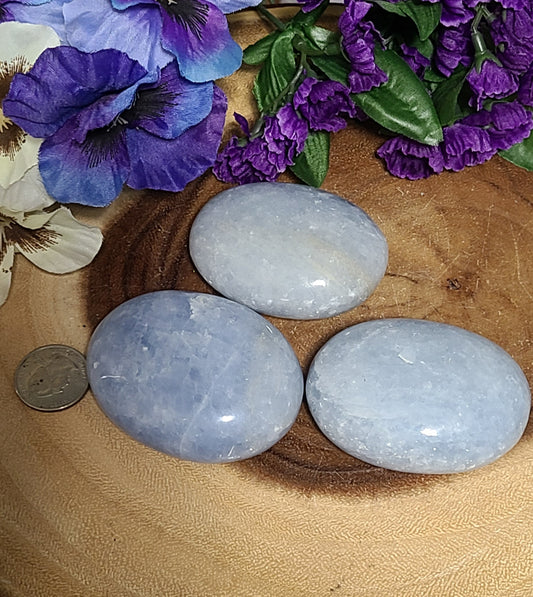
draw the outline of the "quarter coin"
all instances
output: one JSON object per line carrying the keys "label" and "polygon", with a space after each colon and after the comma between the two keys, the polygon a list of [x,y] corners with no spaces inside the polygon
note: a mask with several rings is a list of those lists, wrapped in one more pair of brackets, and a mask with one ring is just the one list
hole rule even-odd
{"label": "quarter coin", "polygon": [[15,390],[20,399],[29,407],[42,411],[57,411],[65,409],[78,402],[88,390],[85,356],[78,351],[65,345],[46,345],[38,348],[29,353],[20,363],[15,372]]}

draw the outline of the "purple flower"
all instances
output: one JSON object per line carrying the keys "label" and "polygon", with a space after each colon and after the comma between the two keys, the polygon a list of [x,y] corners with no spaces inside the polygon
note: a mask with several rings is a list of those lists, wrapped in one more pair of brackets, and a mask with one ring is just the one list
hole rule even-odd
{"label": "purple flower", "polygon": [[[427,0],[432,3],[439,2],[442,8],[440,23],[447,27],[458,26],[458,25],[470,22],[474,17],[474,13],[471,9],[481,2],[487,0]],[[520,2],[523,0],[506,0],[512,2]],[[398,2],[401,0],[389,0],[393,2]]]}
{"label": "purple flower", "polygon": [[288,165],[293,165],[295,156],[302,152],[309,132],[307,124],[304,120],[300,119],[294,108],[291,104],[287,104],[280,109],[274,116],[265,117],[265,123],[263,135],[268,147],[270,155],[279,172],[283,172]]}
{"label": "purple flower", "polygon": [[517,97],[520,103],[526,106],[533,107],[533,65],[525,74],[521,76],[519,83],[519,87]]}
{"label": "purple flower", "polygon": [[293,105],[307,122],[311,130],[320,130],[336,132],[346,127],[346,117],[354,118],[356,114],[356,109],[350,97],[349,91],[343,84],[333,81],[320,81],[311,77],[307,77],[298,88],[293,98]]}
{"label": "purple flower", "polygon": [[[497,0],[502,7],[506,9],[510,8],[516,10],[521,10],[529,5],[530,0]],[[478,4],[482,1],[479,0]]]}
{"label": "purple flower", "polygon": [[523,107],[520,103],[516,102],[494,104],[490,112],[492,123],[492,127],[489,131],[493,145],[498,150],[505,150],[529,137],[530,133],[533,128],[533,116],[531,112]]}
{"label": "purple flower", "polygon": [[488,160],[500,150],[504,150],[528,137],[533,127],[533,118],[530,112],[517,102],[495,104],[490,111],[486,110],[481,110],[466,117],[460,121],[449,127],[443,129],[444,139],[442,146],[446,169],[458,171],[467,166],[472,166],[480,164]]}
{"label": "purple flower", "polygon": [[387,81],[388,77],[375,63],[374,50],[375,43],[383,43],[380,34],[371,22],[363,20],[372,5],[361,0],[345,0],[345,9],[338,21],[340,31],[343,37],[343,48],[350,62],[351,70],[349,76],[350,92],[357,93],[367,91]]}
{"label": "purple flower", "polygon": [[474,12],[461,0],[442,0],[442,11],[440,21],[445,27],[453,27],[470,22],[474,16]]}
{"label": "purple flower", "polygon": [[257,4],[259,0],[90,0],[72,0],[65,3],[63,9],[69,44],[86,52],[93,52],[103,48],[115,48],[126,53],[149,70],[166,65],[175,58],[178,62],[181,75],[192,81],[201,82],[224,77],[235,71],[241,64],[242,50],[231,38],[225,13]]}
{"label": "purple flower", "polygon": [[483,61],[480,71],[477,67],[472,68],[469,72],[466,78],[473,93],[473,97],[470,102],[478,111],[482,106],[484,100],[488,98],[498,99],[502,99],[507,97],[518,90],[518,80],[515,74],[504,67],[499,65],[490,58]]}
{"label": "purple flower", "polygon": [[493,21],[491,25],[491,34],[496,45],[503,45],[503,50],[497,55],[504,66],[517,74],[521,74],[527,71],[533,61],[533,3],[530,1],[526,3],[523,9],[517,10],[509,9],[501,12],[500,16]]}
{"label": "purple flower", "polygon": [[492,157],[496,152],[491,142],[489,134],[483,129],[475,126],[471,126],[463,122],[459,122],[449,127],[444,127],[443,132],[444,141],[441,144],[444,157],[444,165],[446,169],[454,171],[459,171],[463,169],[467,166],[471,166],[483,163]]}
{"label": "purple flower", "polygon": [[324,0],[297,0],[297,1],[301,6],[302,4],[302,12],[306,13],[311,11],[318,7],[323,1]]}
{"label": "purple flower", "polygon": [[105,50],[89,54],[70,47],[61,46],[44,51],[28,73],[15,75],[3,105],[4,113],[32,136],[44,139],[39,156],[39,169],[47,191],[59,202],[73,202],[96,206],[107,205],[119,194],[124,183],[136,189],[149,188],[178,191],[212,165],[215,159],[224,124],[226,101],[224,94],[210,83],[194,84],[181,77],[175,61],[164,67],[156,79],[138,63],[119,51]]}
{"label": "purple flower", "polygon": [[279,175],[279,171],[269,159],[269,154],[266,142],[262,137],[257,137],[249,141],[233,136],[218,156],[213,168],[213,172],[218,179],[225,182],[241,184],[256,182],[271,182],[276,180]]}
{"label": "purple flower", "polygon": [[[308,127],[305,121],[299,118],[296,112],[291,104],[286,104],[273,116],[265,116],[263,130],[261,135],[248,139],[240,139],[236,136],[232,137],[226,146],[220,153],[214,166],[213,171],[216,177],[223,181],[241,184],[264,181],[274,182],[281,173],[285,171],[287,167],[294,164],[295,157],[303,151],[308,132]],[[235,116],[246,134],[248,134],[248,125],[240,115]]]}
{"label": "purple flower", "polygon": [[390,173],[399,177],[414,180],[425,178],[435,173],[440,173],[443,169],[443,158],[441,150],[439,146],[434,146],[426,145],[402,136],[387,140],[377,151],[377,155],[383,159]]}
{"label": "purple flower", "polygon": [[518,101],[493,104],[491,111],[482,110],[466,117],[463,122],[473,126],[482,128],[489,136],[491,144],[495,151],[508,149],[512,146],[528,137],[533,127],[533,117],[530,111],[525,109]]}
{"label": "purple flower", "polygon": [[470,33],[470,28],[468,24],[461,24],[455,27],[449,27],[441,28],[434,54],[436,66],[441,73],[447,76],[451,75],[458,65],[468,66],[472,63],[473,55],[473,50]]}
{"label": "purple flower", "polygon": [[422,79],[426,70],[430,65],[430,60],[415,48],[404,43],[400,45],[401,54],[404,60],[418,77]]}
{"label": "purple flower", "polygon": [[501,4],[503,8],[507,8],[505,9],[511,8],[517,10],[521,10],[529,6],[529,0],[498,0],[499,4]]}

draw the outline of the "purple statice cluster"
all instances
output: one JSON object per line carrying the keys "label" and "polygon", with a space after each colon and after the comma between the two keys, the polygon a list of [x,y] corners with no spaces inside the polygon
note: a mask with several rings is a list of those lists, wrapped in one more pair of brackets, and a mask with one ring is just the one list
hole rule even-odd
{"label": "purple statice cluster", "polygon": [[528,136],[533,128],[533,118],[531,112],[525,109],[518,101],[495,103],[490,110],[480,110],[443,129],[444,140],[437,146],[426,145],[404,137],[397,137],[387,140],[376,152],[385,162],[389,171],[396,176],[413,180],[427,177],[445,170],[460,171],[466,167],[480,164],[488,160],[501,150],[508,149]]}
{"label": "purple statice cluster", "polygon": [[[379,7],[364,0],[345,0],[343,12],[339,19],[342,54],[346,59],[349,70],[347,84],[352,94],[366,93],[388,82],[388,75],[375,63],[376,48],[394,50],[417,76],[431,97],[440,82],[456,81],[457,87],[455,117],[450,117],[450,109],[443,117],[442,140],[437,146],[400,135],[386,141],[377,152],[393,175],[416,180],[446,170],[456,171],[484,162],[500,151],[508,149],[528,138],[533,127],[533,0],[428,0],[428,3],[440,3],[439,23],[424,44],[421,39],[407,39],[402,30],[394,30],[394,24],[381,31],[379,27],[383,25],[383,2]],[[299,0],[304,13],[314,9],[321,3],[314,0]],[[399,1],[390,0],[389,6]]]}
{"label": "purple statice cluster", "polygon": [[[508,149],[530,136],[533,125],[531,109],[533,105],[533,2],[529,0],[502,0],[485,3],[476,0],[442,1],[442,13],[439,25],[435,33],[435,50],[432,58],[435,71],[448,78],[459,69],[465,69],[464,85],[469,95],[467,113],[443,128],[443,140],[438,146],[430,146],[401,136],[390,139],[384,143],[377,153],[384,160],[389,171],[396,176],[412,179],[419,179],[444,170],[458,171],[466,167],[483,163],[500,151]],[[429,60],[424,64],[414,63],[403,57],[423,81],[426,69],[431,65]]]}
{"label": "purple statice cluster", "polygon": [[383,38],[370,20],[364,20],[372,5],[362,0],[346,0],[344,11],[339,19],[339,30],[342,36],[342,46],[346,56],[349,60],[351,69],[348,77],[350,92],[355,93],[365,92],[387,81],[387,75],[376,64],[374,54],[374,46],[378,44],[383,45]]}
{"label": "purple statice cluster", "polygon": [[250,131],[247,120],[238,114],[234,115],[244,134],[244,137],[233,136],[219,155],[212,171],[221,181],[241,184],[264,181],[275,181],[289,166],[294,165],[296,156],[302,152],[310,131],[322,131],[337,132],[346,126],[346,118],[355,118],[358,112],[345,86],[335,81],[322,81],[312,77],[306,77],[299,86],[291,99],[284,104],[275,114],[263,116]]}

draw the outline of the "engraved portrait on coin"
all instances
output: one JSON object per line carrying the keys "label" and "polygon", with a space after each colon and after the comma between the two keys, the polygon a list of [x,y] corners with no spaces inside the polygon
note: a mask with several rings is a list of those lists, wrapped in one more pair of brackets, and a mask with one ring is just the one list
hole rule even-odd
{"label": "engraved portrait on coin", "polygon": [[31,352],[21,361],[15,373],[15,390],[23,402],[34,409],[45,411],[53,411],[62,410],[74,404],[80,400],[88,389],[85,361],[85,357],[78,351],[70,347],[62,345],[50,345],[37,348]]}

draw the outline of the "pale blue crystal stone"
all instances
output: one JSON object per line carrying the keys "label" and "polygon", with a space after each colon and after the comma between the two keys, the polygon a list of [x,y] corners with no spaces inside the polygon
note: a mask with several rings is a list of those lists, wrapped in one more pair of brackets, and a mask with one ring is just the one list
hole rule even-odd
{"label": "pale blue crystal stone", "polygon": [[125,302],[104,318],[92,335],[87,353],[87,367],[90,386],[99,405],[112,421],[135,439],[158,450],[188,460],[213,463],[235,461],[251,457],[268,449],[288,431],[297,416],[303,396],[303,374],[293,350],[280,332],[260,315],[244,306],[217,296],[169,290],[145,294]]}
{"label": "pale blue crystal stone", "polygon": [[198,270],[208,283],[225,296],[242,303],[262,313],[285,318],[315,319],[333,316],[359,305],[369,297],[384,275],[388,259],[387,242],[379,228],[363,210],[339,196],[303,185],[283,183],[254,183],[225,190],[210,200],[198,214],[191,229],[189,243],[191,256]]}
{"label": "pale blue crystal stone", "polygon": [[307,400],[312,415],[325,435],[341,449],[368,463],[394,470],[418,473],[453,473],[478,468],[499,458],[517,443],[527,425],[531,400],[527,379],[518,365],[501,347],[481,336],[452,325],[413,319],[384,319],[357,324],[337,334],[320,349],[311,366],[306,385]]}

